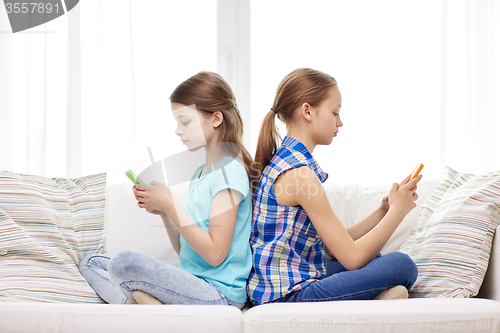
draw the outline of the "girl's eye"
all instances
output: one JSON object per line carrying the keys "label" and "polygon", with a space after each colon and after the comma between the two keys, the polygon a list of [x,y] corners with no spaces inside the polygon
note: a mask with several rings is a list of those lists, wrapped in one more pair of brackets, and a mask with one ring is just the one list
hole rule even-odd
{"label": "girl's eye", "polygon": [[187,122],[182,122],[182,124],[186,126],[188,123],[189,125],[189,121],[185,121]]}
{"label": "girl's eye", "polygon": [[335,116],[339,116],[339,113],[334,113]]}

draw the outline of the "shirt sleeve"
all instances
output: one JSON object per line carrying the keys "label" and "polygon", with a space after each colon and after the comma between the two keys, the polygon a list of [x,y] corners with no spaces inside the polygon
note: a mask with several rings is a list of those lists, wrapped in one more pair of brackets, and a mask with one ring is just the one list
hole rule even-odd
{"label": "shirt sleeve", "polygon": [[246,198],[250,191],[249,184],[249,179],[245,168],[240,162],[233,158],[230,158],[229,162],[225,164],[217,170],[215,175],[210,185],[210,191],[213,198],[216,194],[222,190],[227,189],[232,189],[237,191],[241,193],[242,197],[240,201],[242,201]]}

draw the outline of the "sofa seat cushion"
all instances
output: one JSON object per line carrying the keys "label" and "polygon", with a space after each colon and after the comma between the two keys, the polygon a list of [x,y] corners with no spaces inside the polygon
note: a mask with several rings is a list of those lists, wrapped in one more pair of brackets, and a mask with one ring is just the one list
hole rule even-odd
{"label": "sofa seat cushion", "polygon": [[470,332],[498,332],[500,328],[500,302],[491,300],[474,298],[466,299],[432,298],[417,299],[387,300],[319,302],[301,303],[271,303],[253,307],[245,313],[245,333],[280,332],[403,332],[423,333],[455,331]]}
{"label": "sofa seat cushion", "polygon": [[119,332],[123,333],[152,332],[164,332],[179,333],[192,332],[215,333],[238,333],[243,332],[243,316],[240,310],[232,306],[204,305],[132,305],[100,304],[20,303],[0,303],[0,319],[2,332],[20,333],[47,332],[100,333]]}

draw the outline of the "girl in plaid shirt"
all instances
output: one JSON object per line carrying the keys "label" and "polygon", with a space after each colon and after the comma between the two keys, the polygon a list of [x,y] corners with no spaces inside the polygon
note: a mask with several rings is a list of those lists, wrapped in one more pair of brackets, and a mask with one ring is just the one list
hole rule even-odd
{"label": "girl in plaid shirt", "polygon": [[[345,228],[333,211],[322,186],[327,177],[312,155],[316,145],[329,145],[343,124],[340,118],[341,96],[335,79],[327,74],[307,68],[302,68],[293,71],[283,79],[277,90],[273,106],[266,116],[260,130],[255,160],[261,174],[254,196],[254,207],[250,242],[253,254],[253,266],[248,280],[247,291],[252,302],[256,304],[271,302],[310,302],[317,301],[407,298],[409,290],[417,278],[417,267],[408,255],[396,252],[381,256],[379,252],[406,215],[415,207],[417,185],[422,175],[407,183],[409,176],[399,184],[394,183],[389,193],[374,212],[353,226]],[[287,125],[287,135],[279,147],[279,137],[275,124],[276,116]],[[325,263],[325,252],[334,259]]]}

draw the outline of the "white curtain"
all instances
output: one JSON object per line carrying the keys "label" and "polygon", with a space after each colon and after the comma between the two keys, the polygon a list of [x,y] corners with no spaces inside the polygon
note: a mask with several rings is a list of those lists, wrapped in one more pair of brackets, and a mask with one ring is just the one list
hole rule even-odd
{"label": "white curtain", "polygon": [[445,1],[443,2],[442,35],[442,58],[441,115],[441,165],[446,164],[465,171],[484,172],[500,168],[500,6],[500,2],[493,0]]}
{"label": "white curtain", "polygon": [[[251,101],[253,108],[241,108],[246,122],[248,148],[253,152],[262,117],[269,110],[279,80],[294,68],[307,66],[328,72],[338,79],[343,97],[342,115],[345,125],[331,147],[319,147],[315,153],[320,163],[334,181],[367,184],[394,181],[409,173],[417,163],[427,164],[423,172],[427,177],[440,176],[445,164],[468,172],[481,172],[500,168],[500,88],[500,3],[494,0],[358,1],[274,1],[252,0],[249,33],[228,39],[250,39],[251,49],[241,47],[251,60],[251,97],[247,88],[238,99]],[[117,2],[96,0],[82,2],[68,14],[46,24],[21,33],[12,34],[4,7],[0,5],[0,169],[41,175],[74,177],[96,172],[107,172],[110,183],[127,181],[123,173],[130,168],[139,172],[150,163],[147,147],[151,147],[156,160],[183,149],[173,133],[168,97],[177,84],[200,70],[218,71],[218,55],[236,61],[216,47],[226,34],[216,29],[223,13],[217,13],[217,7],[232,1],[188,1],[134,0]],[[236,82],[242,79],[237,70],[226,79]]]}
{"label": "white curtain", "polygon": [[0,169],[49,176],[75,177],[96,172],[108,172],[108,182],[126,182],[125,171],[131,168],[139,172],[151,163],[146,147],[151,147],[155,159],[163,158],[184,148],[174,133],[169,100],[169,95],[179,83],[201,70],[216,71],[216,2],[203,0],[173,1],[150,0],[146,2],[135,0],[115,2],[102,1],[82,1],[69,13],[48,23],[21,33],[8,33],[10,28],[4,6],[0,6],[0,21],[2,33],[0,37],[0,136]]}
{"label": "white curtain", "polygon": [[[0,169],[45,174],[47,167],[45,161],[53,159],[59,162],[52,165],[52,171],[65,173],[65,169],[60,167],[65,163],[66,155],[65,140],[59,139],[66,136],[66,88],[68,57],[67,38],[68,40],[67,17],[62,18],[32,30],[18,33],[14,35],[10,30],[10,26],[4,6],[0,6],[0,157]],[[58,133],[48,137],[47,133]],[[48,114],[46,110],[53,110]]]}
{"label": "white curtain", "polygon": [[335,182],[369,184],[399,181],[411,172],[418,163],[426,164],[422,172],[425,177],[441,177],[446,164],[461,171],[478,173],[500,168],[500,138],[498,129],[500,124],[500,83],[499,75],[500,61],[499,44],[500,2],[495,0],[437,0],[401,1],[397,0],[313,1],[305,3],[295,0],[270,1],[252,1],[252,72],[253,138],[254,150],[261,120],[272,105],[275,90],[282,78],[294,68],[310,67],[327,72],[336,78],[343,97],[341,115],[344,125],[331,145],[317,147],[314,152],[319,163]]}

